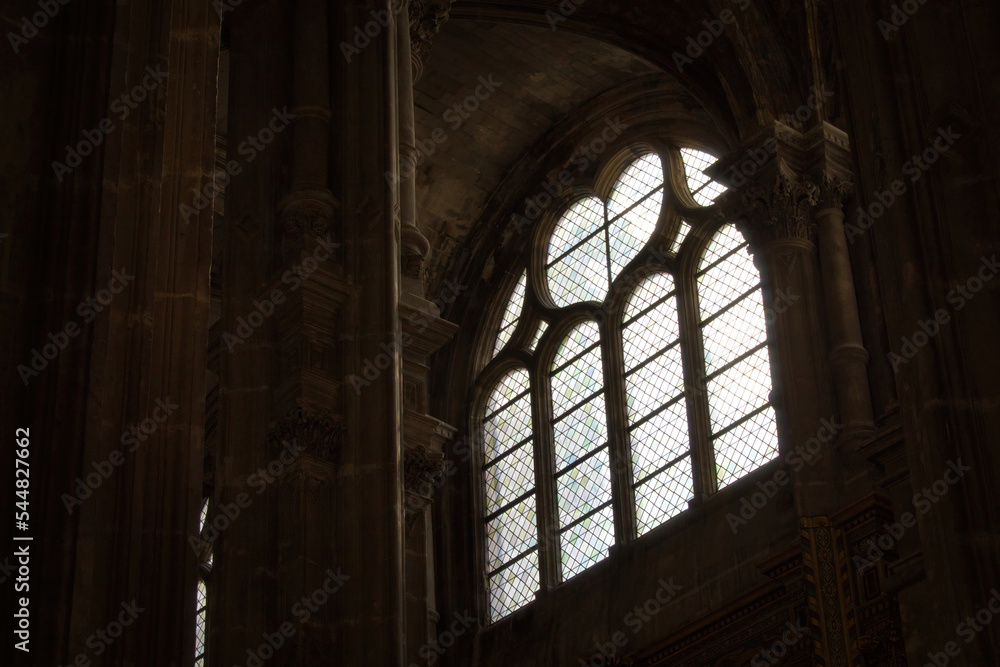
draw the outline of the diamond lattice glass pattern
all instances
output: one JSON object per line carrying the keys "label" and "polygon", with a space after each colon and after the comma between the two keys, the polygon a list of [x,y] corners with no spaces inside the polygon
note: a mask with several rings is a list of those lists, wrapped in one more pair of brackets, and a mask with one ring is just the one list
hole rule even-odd
{"label": "diamond lattice glass pattern", "polygon": [[643,311],[672,293],[674,289],[674,282],[672,276],[666,273],[657,273],[643,280],[629,298],[624,315],[624,323],[627,325]]}
{"label": "diamond lattice glass pattern", "polygon": [[539,586],[539,573],[538,554],[536,550],[503,570],[492,575],[489,579],[490,616],[492,621],[496,621],[508,615],[512,612],[532,601]]}
{"label": "diamond lattice glass pattern", "polygon": [[530,394],[526,393],[484,420],[483,427],[485,464],[489,463],[500,456],[511,448],[532,436],[532,428]]}
{"label": "diamond lattice glass pattern", "polygon": [[610,548],[615,542],[612,507],[609,505],[563,532],[561,536],[562,550],[562,564],[563,578],[568,579],[585,570],[594,564],[607,557]]}
{"label": "diamond lattice glass pattern", "polygon": [[749,291],[759,286],[761,282],[760,276],[753,264],[748,248],[744,247],[729,255],[698,276],[698,288],[702,321],[708,318]]}
{"label": "diamond lattice glass pattern", "polygon": [[598,343],[600,339],[598,325],[594,322],[588,321],[582,323],[576,327],[564,338],[557,351],[553,364],[553,369],[557,369],[574,357]]}
{"label": "diamond lattice glass pattern", "polygon": [[725,225],[712,239],[702,259],[698,291],[702,325],[706,367],[709,378],[707,385],[709,410],[719,485],[723,487],[777,456],[777,440],[774,412],[769,403],[772,384],[760,276],[754,265],[744,238],[733,225]]}
{"label": "diamond lattice glass pattern", "polygon": [[678,400],[646,420],[631,427],[630,433],[633,467],[633,483],[639,483],[682,455],[689,451],[689,435],[687,419],[686,403],[682,400]]}
{"label": "diamond lattice glass pattern", "polygon": [[702,206],[710,206],[718,196],[726,191],[726,187],[712,180],[704,171],[708,167],[716,162],[716,158],[708,153],[688,148],[681,148],[681,153],[685,168],[685,172],[689,189],[696,202]]}
{"label": "diamond lattice glass pattern", "polygon": [[767,462],[773,460],[778,454],[778,443],[775,414],[772,407],[768,407],[759,413],[715,439],[714,444],[719,489],[726,486]]}
{"label": "diamond lattice glass pattern", "polygon": [[635,258],[651,237],[658,222],[663,201],[663,188],[654,191],[628,212],[610,223],[610,249],[611,271],[613,276],[617,276],[631,260]]}
{"label": "diamond lattice glass pattern", "polygon": [[559,418],[568,411],[572,406],[602,390],[604,383],[600,349],[598,345],[575,359],[552,376],[553,409],[553,418]]}
{"label": "diamond lattice glass pattern", "polygon": [[519,320],[524,301],[526,286],[526,271],[521,276],[509,301],[505,310],[495,345],[494,350],[494,357],[509,341],[515,330]]}
{"label": "diamond lattice glass pattern", "polygon": [[528,349],[532,352],[536,350],[537,346],[548,327],[547,323],[543,321],[539,325],[535,335],[532,340],[530,344]]}
{"label": "diamond lattice glass pattern", "polygon": [[535,499],[533,495],[517,503],[487,523],[487,537],[489,570],[495,570],[537,545]]}
{"label": "diamond lattice glass pattern", "polygon": [[663,169],[659,156],[654,153],[647,153],[632,162],[621,175],[613,188],[608,204],[608,220],[613,219],[620,215],[655,189],[663,184]]}
{"label": "diamond lattice glass pattern", "polygon": [[[486,524],[487,556],[490,571],[497,570],[537,546],[537,525],[534,490],[535,486],[529,375],[525,369],[515,369],[500,381],[488,399],[483,427],[484,439],[484,480],[487,515],[508,507]],[[525,557],[490,578],[491,613],[495,619],[530,601],[538,587],[538,572],[537,553]]]}
{"label": "diamond lattice glass pattern", "polygon": [[610,473],[607,447],[557,476],[557,485],[560,525],[564,527],[598,507],[611,500]]}
{"label": "diamond lattice glass pattern", "polygon": [[592,235],[604,226],[604,207],[600,199],[593,196],[578,200],[571,205],[561,219],[552,235],[547,263],[550,264],[586,238]]}
{"label": "diamond lattice glass pattern", "polygon": [[730,367],[708,381],[708,394],[712,431],[713,435],[758,408],[767,405],[771,388],[769,360],[767,347],[765,346],[753,354]]}
{"label": "diamond lattice glass pattern", "polygon": [[554,422],[554,432],[556,467],[557,472],[572,464],[594,449],[604,444],[607,440],[606,410],[603,393]]}
{"label": "diamond lattice glass pattern", "polygon": [[658,305],[626,325],[623,330],[623,345],[626,371],[630,371],[644,361],[678,340],[679,330],[675,296],[669,294]]}
{"label": "diamond lattice glass pattern", "polygon": [[646,364],[626,375],[627,406],[630,422],[634,423],[684,391],[684,381],[681,351],[679,345],[675,345]]}
{"label": "diamond lattice glass pattern", "polygon": [[690,458],[686,457],[653,478],[635,487],[638,535],[642,535],[688,508],[690,500],[694,497]]}
{"label": "diamond lattice glass pattern", "polygon": [[765,321],[761,311],[762,296],[761,291],[757,290],[735,303],[703,325],[704,347],[707,373],[711,374],[738,358],[750,350],[766,342],[767,337]]}
{"label": "diamond lattice glass pattern", "polygon": [[534,448],[532,442],[528,441],[485,469],[486,508],[487,514],[491,514],[510,502],[530,491],[534,486]]}
{"label": "diamond lattice glass pattern", "polygon": [[197,586],[196,607],[196,629],[195,656],[196,660],[203,657],[205,652],[207,621],[207,612],[208,596],[207,587],[204,581],[199,579]]}
{"label": "diamond lattice glass pattern", "polygon": [[676,237],[671,246],[671,252],[676,255],[687,238],[692,228],[688,222],[682,220]]}
{"label": "diamond lattice glass pattern", "polygon": [[561,259],[555,262],[548,270],[549,291],[555,304],[561,307],[584,301],[603,301],[608,289],[607,255],[604,232],[599,232]]}

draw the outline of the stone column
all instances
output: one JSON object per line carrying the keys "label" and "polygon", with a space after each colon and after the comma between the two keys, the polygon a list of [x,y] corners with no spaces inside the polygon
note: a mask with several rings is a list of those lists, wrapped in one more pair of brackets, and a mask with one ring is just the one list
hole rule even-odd
{"label": "stone column", "polygon": [[[778,418],[778,431],[786,453],[816,438],[824,420],[835,416],[836,410],[828,358],[822,285],[812,213],[819,191],[808,175],[809,156],[802,134],[776,122],[740,150],[711,169],[716,176],[733,188],[720,203],[730,219],[742,221],[737,224],[749,241],[764,282],[765,310],[773,353],[771,359],[775,390],[771,396]],[[834,470],[835,456],[816,456],[818,463],[793,474],[796,502],[801,517],[827,512],[825,497],[810,488]]]}
{"label": "stone column", "polygon": [[851,184],[828,172],[824,176],[819,193],[819,202],[815,210],[815,220],[818,228],[824,291],[830,336],[830,357],[840,416],[845,428],[843,438],[850,440],[867,437],[875,432],[867,370],[869,355],[863,343],[860,320],[844,225],[844,202],[852,189]]}

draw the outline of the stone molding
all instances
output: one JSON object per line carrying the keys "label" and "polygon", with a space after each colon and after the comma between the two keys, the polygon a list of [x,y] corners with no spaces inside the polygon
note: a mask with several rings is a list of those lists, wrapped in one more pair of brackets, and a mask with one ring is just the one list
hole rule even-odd
{"label": "stone molding", "polygon": [[269,455],[274,458],[279,457],[288,442],[302,449],[289,471],[292,479],[298,481],[308,480],[314,483],[321,483],[333,478],[346,438],[346,423],[342,416],[336,415],[326,409],[309,407],[304,401],[298,400],[295,407],[272,427],[267,436]]}

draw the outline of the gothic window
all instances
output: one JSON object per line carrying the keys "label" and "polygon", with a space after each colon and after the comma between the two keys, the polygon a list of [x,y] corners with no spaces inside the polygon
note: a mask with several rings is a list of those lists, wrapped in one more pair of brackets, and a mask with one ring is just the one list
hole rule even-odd
{"label": "gothic window", "polygon": [[608,184],[567,202],[559,215],[540,227],[524,269],[510,275],[517,280],[486,343],[491,354],[478,383],[481,399],[476,408],[482,436],[482,506],[487,598],[491,620],[498,620],[530,602],[541,588],[558,585],[608,557],[612,547],[637,539],[778,455],[761,278],[754,265],[747,242],[733,224],[721,224],[712,204],[726,189],[704,172],[716,158],[695,148],[665,146],[657,149],[635,149]]}
{"label": "gothic window", "polygon": [[207,524],[209,513],[209,499],[204,499],[199,521],[199,535],[203,537],[201,541],[202,549],[198,555],[200,567],[198,577],[196,597],[195,626],[195,656],[194,663],[195,667],[204,667],[206,660],[208,624],[208,581],[210,577],[213,562],[212,545],[211,541],[204,540],[204,531]]}

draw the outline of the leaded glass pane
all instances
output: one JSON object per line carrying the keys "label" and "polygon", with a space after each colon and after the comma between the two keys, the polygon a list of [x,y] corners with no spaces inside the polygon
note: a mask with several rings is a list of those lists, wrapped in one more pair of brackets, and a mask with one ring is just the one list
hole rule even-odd
{"label": "leaded glass pane", "polygon": [[532,601],[539,586],[539,573],[538,552],[534,551],[503,570],[492,575],[489,579],[489,595],[491,620],[496,621]]}
{"label": "leaded glass pane", "polygon": [[557,476],[557,486],[560,526],[564,527],[605,503],[611,501],[610,473],[608,451],[606,447]]}
{"label": "leaded glass pane", "polygon": [[562,548],[562,562],[563,578],[567,580],[608,556],[609,550],[615,541],[612,508],[610,504],[564,532],[561,536]]}
{"label": "leaded glass pane", "polygon": [[690,501],[694,496],[690,457],[686,457],[653,478],[635,487],[638,532],[640,536],[687,509]]}
{"label": "leaded glass pane", "polygon": [[604,207],[600,199],[591,196],[574,202],[564,214],[552,235],[547,263],[550,264],[586,238],[592,235],[604,226]]}
{"label": "leaded glass pane", "polygon": [[652,360],[626,376],[627,405],[630,422],[634,423],[670,400],[684,393],[683,363],[679,344],[675,345],[657,356]]}
{"label": "leaded glass pane", "polygon": [[529,441],[515,449],[494,464],[485,469],[486,510],[487,514],[491,514],[510,502],[530,491],[534,486],[534,449],[533,442]]}
{"label": "leaded glass pane", "polygon": [[654,231],[659,218],[663,200],[663,188],[654,191],[633,208],[610,224],[610,255],[612,276],[617,276],[648,242]]}
{"label": "leaded glass pane", "polygon": [[553,410],[553,418],[559,418],[580,401],[602,390],[604,382],[600,348],[597,346],[579,356],[552,376]]}
{"label": "leaded glass pane", "polygon": [[197,586],[196,603],[196,619],[195,658],[201,658],[205,653],[207,626],[207,616],[208,594],[207,587],[204,581],[199,579]]}
{"label": "leaded glass pane", "polygon": [[778,454],[778,445],[776,420],[773,408],[769,407],[739,425],[719,436],[714,442],[719,488],[724,487],[751,472],[767,461],[773,460]]}
{"label": "leaded glass pane", "polygon": [[619,178],[614,187],[608,205],[608,220],[613,219],[644,198],[651,192],[663,184],[663,170],[659,156],[654,153],[647,153],[631,163]]}
{"label": "leaded glass pane", "polygon": [[685,168],[685,173],[689,189],[696,202],[702,206],[710,206],[718,196],[728,189],[713,180],[703,171],[716,162],[716,158],[705,152],[683,147],[680,151]]}
{"label": "leaded glass pane", "polygon": [[633,482],[639,483],[679,457],[687,453],[689,449],[689,435],[685,400],[678,400],[646,420],[631,427],[630,434],[634,475]]}
{"label": "leaded glass pane", "polygon": [[747,247],[743,247],[723,259],[698,277],[701,320],[707,319],[749,291],[760,286],[761,280]]}
{"label": "leaded glass pane", "polygon": [[657,305],[626,326],[623,331],[623,345],[626,371],[630,371],[644,361],[679,340],[679,329],[675,298],[670,295]]}
{"label": "leaded glass pane", "polygon": [[676,238],[674,240],[671,246],[671,252],[676,255],[680,251],[681,247],[692,229],[691,225],[687,221],[682,221],[679,227]]}
{"label": "leaded glass pane", "polygon": [[598,326],[595,322],[588,321],[580,324],[570,332],[559,346],[553,365],[553,369],[558,369],[568,361],[600,342],[600,338]]}
{"label": "leaded glass pane", "polygon": [[487,523],[487,541],[489,570],[495,570],[537,545],[535,497],[532,495],[517,503]]}
{"label": "leaded glass pane", "polygon": [[486,522],[487,556],[489,571],[505,568],[489,578],[491,610],[494,620],[531,600],[538,585],[537,555],[523,555],[537,547],[537,522],[535,500],[534,455],[529,376],[525,369],[516,369],[505,376],[497,385],[488,400],[483,424],[485,508],[490,519]]}
{"label": "leaded glass pane", "polygon": [[539,325],[537,330],[529,346],[529,351],[535,351],[541,339],[548,327],[547,323],[543,321]]}
{"label": "leaded glass pane", "polygon": [[603,445],[607,440],[606,409],[603,395],[599,395],[568,414],[554,422],[556,470],[560,471],[599,446]]}
{"label": "leaded glass pane", "polygon": [[761,281],[743,237],[733,226],[727,225],[716,234],[703,257],[698,289],[703,331],[709,412],[719,485],[723,487],[777,456],[777,437],[774,412],[769,402],[772,385],[765,316],[760,285]]}
{"label": "leaded glass pane", "polygon": [[515,330],[519,320],[524,301],[526,286],[526,271],[521,276],[509,301],[505,310],[495,345],[493,354],[496,355],[509,341]]}
{"label": "leaded glass pane", "polygon": [[547,272],[550,293],[555,304],[561,307],[584,301],[603,301],[608,289],[607,253],[604,232],[599,232],[561,259],[550,266]]}
{"label": "leaded glass pane", "polygon": [[659,302],[672,293],[674,289],[674,282],[672,276],[666,273],[658,273],[645,279],[635,290],[629,299],[624,316],[626,326],[637,316],[655,303]]}

